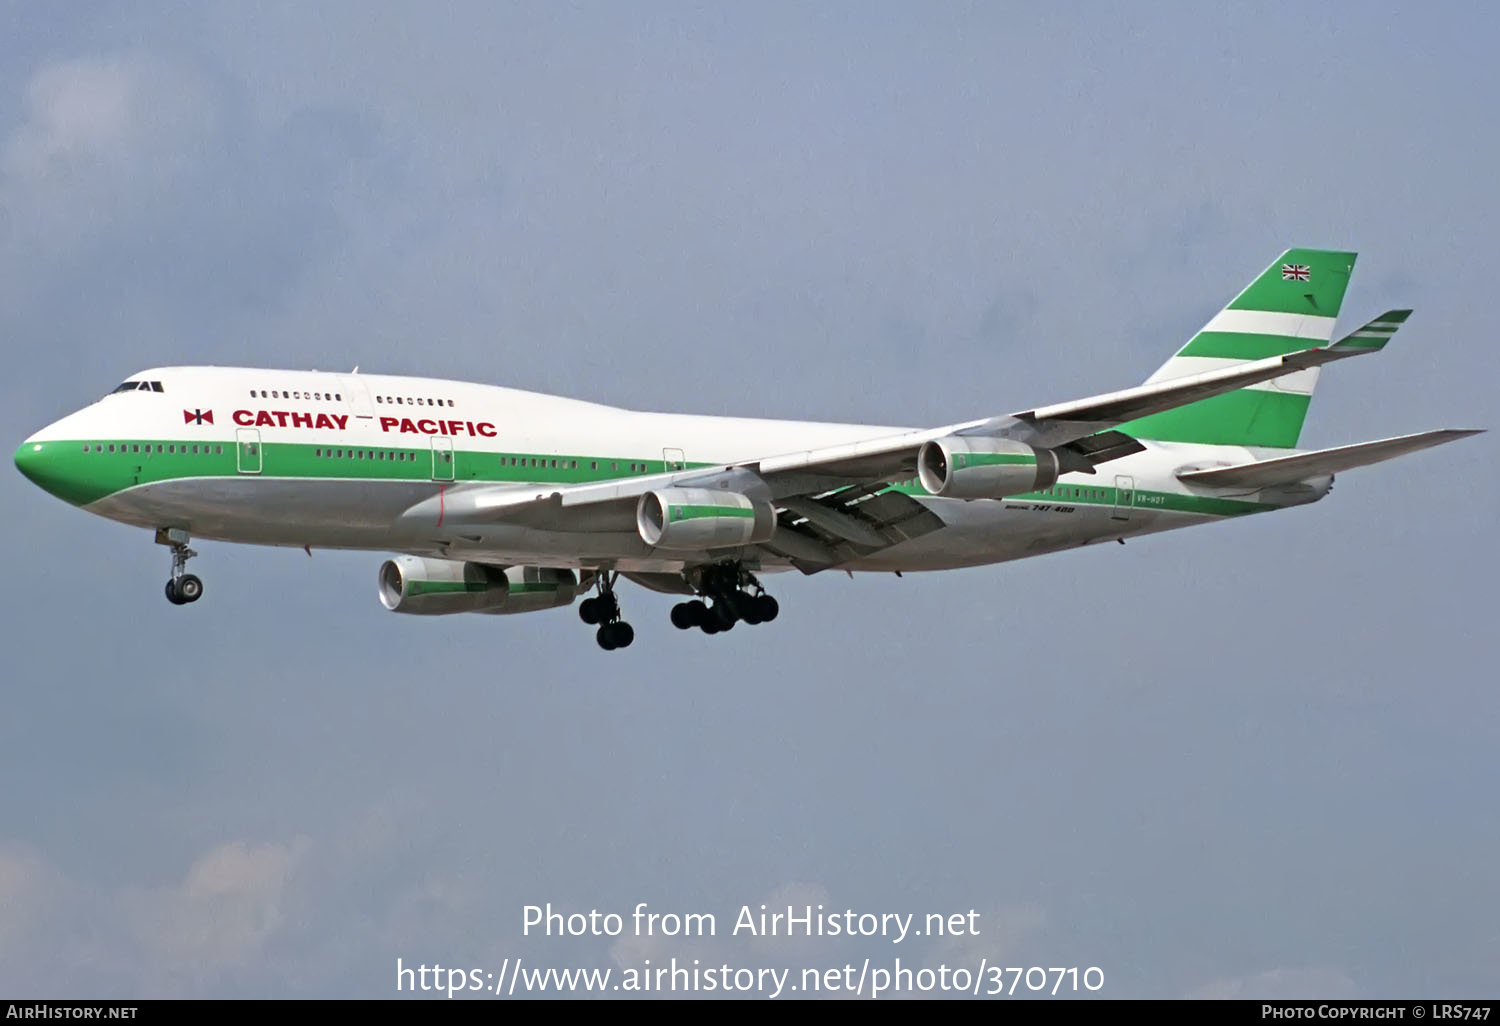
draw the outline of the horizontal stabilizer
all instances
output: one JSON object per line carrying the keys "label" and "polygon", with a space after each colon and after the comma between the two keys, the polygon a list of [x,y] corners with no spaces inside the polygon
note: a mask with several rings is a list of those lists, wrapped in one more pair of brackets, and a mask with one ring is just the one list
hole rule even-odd
{"label": "horizontal stabilizer", "polygon": [[1412,310],[1389,310],[1333,344],[1332,349],[1336,351],[1378,351],[1383,348],[1403,323],[1408,319]]}
{"label": "horizontal stabilizer", "polygon": [[1335,473],[1378,462],[1480,433],[1482,431],[1447,429],[1349,445],[1238,465],[1179,472],[1177,477],[1184,482],[1219,487],[1267,487],[1293,483],[1317,476]]}

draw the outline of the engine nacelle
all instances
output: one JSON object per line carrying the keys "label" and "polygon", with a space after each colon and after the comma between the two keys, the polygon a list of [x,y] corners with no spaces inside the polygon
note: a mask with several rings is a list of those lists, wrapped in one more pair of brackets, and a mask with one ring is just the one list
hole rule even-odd
{"label": "engine nacelle", "polygon": [[637,525],[640,536],[648,546],[679,550],[698,550],[748,545],[770,540],[776,525],[775,511],[768,502],[757,501],[739,492],[696,488],[667,488],[646,493],[640,498],[637,508]]}
{"label": "engine nacelle", "polygon": [[1054,452],[1007,439],[976,437],[950,436],[924,443],[918,454],[919,479],[929,493],[944,497],[964,499],[999,498],[1045,489],[1056,482],[1059,472],[1058,460]]}
{"label": "engine nacelle", "polygon": [[574,602],[578,588],[577,578],[573,570],[530,566],[512,566],[504,571],[508,584],[506,603],[501,608],[487,608],[480,611],[493,614],[514,614],[568,606]]}
{"label": "engine nacelle", "polygon": [[577,578],[571,570],[520,566],[503,569],[478,563],[404,556],[385,561],[379,571],[379,598],[387,610],[418,615],[439,615],[466,612],[505,614],[525,612],[570,605],[577,595]]}

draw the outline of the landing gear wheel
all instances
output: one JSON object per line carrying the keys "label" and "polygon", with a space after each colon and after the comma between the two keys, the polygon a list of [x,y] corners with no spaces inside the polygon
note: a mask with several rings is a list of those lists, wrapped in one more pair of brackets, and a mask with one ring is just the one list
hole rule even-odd
{"label": "landing gear wheel", "polygon": [[600,623],[602,619],[599,599],[591,597],[583,600],[580,604],[578,611],[578,615],[583,622],[590,625],[595,625]]}
{"label": "landing gear wheel", "polygon": [[754,611],[759,623],[765,623],[775,620],[779,612],[779,604],[776,599],[768,594],[762,593],[753,600]]}
{"label": "landing gear wheel", "polygon": [[185,574],[175,582],[175,591],[181,603],[194,603],[203,596],[203,584],[198,576],[191,574]]}
{"label": "landing gear wheel", "polygon": [[623,621],[618,621],[601,625],[596,633],[596,640],[600,647],[607,651],[628,647],[634,641],[634,631],[630,624]]}
{"label": "landing gear wheel", "polygon": [[180,605],[184,604],[185,600],[179,597],[176,586],[176,582],[170,579],[166,582],[165,593],[166,597],[169,602],[175,605]]}
{"label": "landing gear wheel", "polygon": [[735,609],[729,603],[722,601],[717,601],[709,611],[710,617],[715,619],[722,630],[730,630],[738,619]]}
{"label": "landing gear wheel", "polygon": [[673,626],[681,630],[690,629],[700,623],[700,617],[694,607],[696,605],[701,607],[702,602],[681,602],[672,607],[670,618]]}
{"label": "landing gear wheel", "polygon": [[741,590],[736,590],[728,593],[725,603],[728,609],[737,620],[745,620],[749,622],[753,600],[750,594]]}

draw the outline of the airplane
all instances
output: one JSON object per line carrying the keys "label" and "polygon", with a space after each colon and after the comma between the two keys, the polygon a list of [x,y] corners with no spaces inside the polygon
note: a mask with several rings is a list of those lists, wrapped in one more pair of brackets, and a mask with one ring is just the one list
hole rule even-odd
{"label": "airplane", "polygon": [[780,609],[757,575],[783,571],[914,572],[992,564],[1314,502],[1328,495],[1335,474],[1480,432],[1437,430],[1312,451],[1296,448],[1321,365],[1382,350],[1411,312],[1389,310],[1333,342],[1335,322],[1356,260],[1353,252],[1293,248],[1276,259],[1143,384],[1111,393],[926,429],[649,413],[483,384],[405,376],[202,366],[165,367],[136,373],[103,398],[28,437],[14,456],[20,472],[49,493],[92,513],[151,530],[172,555],[167,600],[179,606],[200,600],[204,583],[185,569],[192,539],[398,553],[378,568],[378,599],[393,612],[515,614],[574,605],[605,650],[624,649],[635,638],[615,592],[619,579],[683,598],[670,611],[673,626],[714,634],[774,620]]}

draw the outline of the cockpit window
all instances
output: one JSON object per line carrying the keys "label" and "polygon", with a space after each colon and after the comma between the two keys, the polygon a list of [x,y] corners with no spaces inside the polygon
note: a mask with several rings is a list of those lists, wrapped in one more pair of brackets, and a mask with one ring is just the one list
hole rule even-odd
{"label": "cockpit window", "polygon": [[150,391],[160,393],[164,391],[161,381],[126,381],[115,388],[110,394],[132,391]]}

